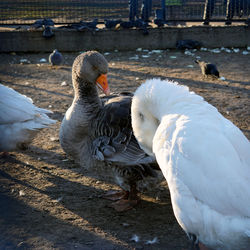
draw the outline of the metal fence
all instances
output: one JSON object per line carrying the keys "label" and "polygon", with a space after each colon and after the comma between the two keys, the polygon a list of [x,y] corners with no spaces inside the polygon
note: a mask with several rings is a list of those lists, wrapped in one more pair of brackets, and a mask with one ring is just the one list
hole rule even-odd
{"label": "metal fence", "polygon": [[[185,21],[201,21],[203,18],[205,6],[205,0],[129,0],[48,0],[0,0],[0,24],[29,24],[34,23],[35,20],[45,18],[51,18],[56,24],[63,24],[76,23],[80,21],[88,21],[97,18],[101,23],[105,19],[118,19],[127,20],[133,18],[134,15],[139,18],[143,16],[142,6],[147,7],[149,20],[153,20],[155,17],[155,13],[162,15],[166,20]],[[213,20],[225,20],[227,10],[226,0],[211,0],[214,5],[209,4],[208,9],[210,14],[209,18]],[[246,20],[250,14],[249,8],[250,6],[250,0],[232,0],[231,8],[234,7],[234,19]],[[135,10],[130,7],[136,2],[137,13],[131,13]],[[151,5],[148,10],[149,6],[145,6],[145,3]]]}

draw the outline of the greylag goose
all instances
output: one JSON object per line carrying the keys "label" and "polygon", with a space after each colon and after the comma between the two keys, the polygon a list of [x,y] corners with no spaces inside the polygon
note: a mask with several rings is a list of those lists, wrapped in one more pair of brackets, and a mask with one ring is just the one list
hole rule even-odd
{"label": "greylag goose", "polygon": [[14,151],[18,149],[25,149],[31,142],[40,129],[48,127],[50,125],[55,123],[56,121],[49,118],[46,114],[48,113],[52,113],[51,111],[44,109],[38,107],[33,104],[32,99],[25,96],[10,88],[0,84],[0,152],[5,152]]}
{"label": "greylag goose", "polygon": [[195,245],[199,243],[203,249],[212,248],[212,249],[243,250],[249,249],[250,243],[250,143],[241,131],[231,122],[222,116],[216,108],[206,102],[201,96],[189,91],[188,87],[167,80],[153,79],[147,81],[136,90],[132,102],[132,125],[135,136],[143,149],[150,155],[155,155],[160,168],[167,181],[170,192],[172,205],[175,216],[180,225],[193,241]]}
{"label": "greylag goose", "polygon": [[118,211],[123,211],[131,208],[138,203],[137,193],[138,185],[140,181],[144,182],[147,178],[157,178],[156,172],[153,168],[157,168],[154,157],[148,156],[140,147],[133,135],[130,116],[132,95],[125,93],[118,95],[112,95],[100,98],[98,94],[98,86],[107,96],[110,92],[107,80],[108,64],[103,55],[95,51],[89,51],[78,56],[75,60],[72,67],[72,79],[74,91],[74,98],[71,106],[67,111],[61,124],[59,137],[61,146],[68,156],[72,158],[82,166],[86,168],[94,167],[104,171],[105,166],[113,173],[116,181],[125,192],[118,193],[114,195],[110,194],[109,199],[119,200],[113,203],[113,207]]}

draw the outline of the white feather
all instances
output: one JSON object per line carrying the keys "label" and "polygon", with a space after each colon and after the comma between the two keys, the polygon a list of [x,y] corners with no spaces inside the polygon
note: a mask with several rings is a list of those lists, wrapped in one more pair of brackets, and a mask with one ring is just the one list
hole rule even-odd
{"label": "white feather", "polygon": [[49,118],[46,114],[48,113],[52,113],[51,111],[37,107],[33,104],[32,99],[25,96],[19,93],[12,89],[0,84],[0,151],[12,151],[17,149],[20,145],[30,143],[38,131],[43,128],[47,127],[51,124],[55,123],[56,121]]}
{"label": "white feather", "polygon": [[[250,243],[249,231],[250,227],[250,143],[241,131],[235,125],[220,114],[216,108],[209,104],[193,92],[189,92],[188,88],[169,81],[162,81],[158,79],[152,79],[141,85],[135,93],[132,104],[132,124],[135,135],[142,147],[154,153],[169,186],[174,213],[181,227],[188,233],[195,234],[201,242],[210,247],[217,249],[249,249]],[[158,120],[159,126],[155,126],[155,120]],[[138,118],[140,113],[144,120]]]}

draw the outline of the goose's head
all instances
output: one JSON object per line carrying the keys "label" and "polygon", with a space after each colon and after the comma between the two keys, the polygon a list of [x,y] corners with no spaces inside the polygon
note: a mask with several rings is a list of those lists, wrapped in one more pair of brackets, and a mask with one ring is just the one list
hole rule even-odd
{"label": "goose's head", "polygon": [[153,97],[150,93],[150,89],[143,83],[136,91],[133,98],[132,103],[131,109],[132,125],[134,134],[142,149],[149,155],[153,155],[152,144],[155,133],[159,125],[159,121],[154,112],[155,101]]}
{"label": "goose's head", "polygon": [[77,57],[76,58],[73,64],[72,71],[73,83],[76,82],[91,84],[96,84],[107,96],[110,92],[107,79],[108,67],[108,63],[104,56],[98,52],[96,51],[89,51],[84,53],[83,53]]}

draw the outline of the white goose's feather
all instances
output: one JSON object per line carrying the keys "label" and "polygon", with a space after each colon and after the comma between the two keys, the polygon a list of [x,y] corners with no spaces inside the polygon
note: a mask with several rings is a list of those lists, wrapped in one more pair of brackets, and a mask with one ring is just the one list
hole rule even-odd
{"label": "white goose's feather", "polygon": [[23,145],[30,143],[33,138],[39,130],[48,126],[56,122],[48,117],[46,114],[48,113],[52,113],[51,111],[37,107],[33,104],[32,99],[25,96],[21,94],[10,88],[0,84],[0,151],[11,151],[16,149]]}
{"label": "white goose's feather", "polygon": [[[160,124],[153,133],[151,143],[152,149],[169,186],[174,213],[179,223],[186,232],[194,234],[207,246],[217,249],[249,249],[250,243],[250,143],[241,131],[231,122],[225,118],[211,105],[206,102],[199,96],[189,92],[187,88],[170,82],[154,79],[147,82],[136,91],[132,106],[132,123],[134,129],[139,127],[139,120],[135,121],[138,110],[142,113],[149,112],[155,115]],[[149,144],[144,146],[143,132],[134,132],[142,147],[150,148]]]}

